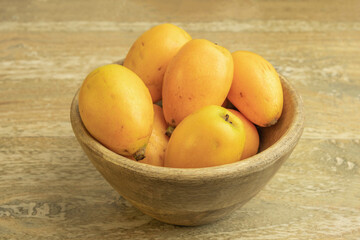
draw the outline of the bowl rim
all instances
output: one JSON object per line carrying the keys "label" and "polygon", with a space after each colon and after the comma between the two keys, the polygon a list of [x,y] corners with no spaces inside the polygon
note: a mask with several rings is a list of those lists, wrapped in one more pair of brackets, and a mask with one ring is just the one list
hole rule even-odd
{"label": "bowl rim", "polygon": [[110,150],[104,146],[94,138],[90,134],[83,125],[78,109],[78,98],[80,87],[77,91],[71,103],[70,115],[72,127],[75,135],[79,142],[84,144],[94,152],[98,154],[102,157],[102,161],[107,161],[120,167],[144,176],[152,178],[161,179],[165,181],[180,182],[178,181],[189,182],[211,179],[225,179],[241,176],[245,176],[260,171],[273,164],[283,155],[287,153],[293,149],[300,138],[303,131],[304,120],[303,107],[303,103],[300,95],[295,90],[286,78],[279,74],[280,79],[282,83],[283,88],[286,87],[295,106],[293,120],[285,133],[273,144],[266,149],[251,157],[232,163],[217,166],[198,168],[174,168],[159,166],[155,166],[134,161],[118,154]]}

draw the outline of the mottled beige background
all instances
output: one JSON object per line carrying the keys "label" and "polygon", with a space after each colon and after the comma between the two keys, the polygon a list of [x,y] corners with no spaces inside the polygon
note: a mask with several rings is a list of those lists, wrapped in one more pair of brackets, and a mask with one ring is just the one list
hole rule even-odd
{"label": "mottled beige background", "polygon": [[[360,1],[294,1],[288,0],[250,1],[139,1],[96,1],[92,0],[74,1],[12,1],[0,0],[0,239],[231,239],[360,239],[360,58]],[[213,224],[199,227],[182,227],[163,224],[137,211],[111,188],[86,158],[72,132],[69,119],[70,101],[87,73],[96,67],[122,58],[127,52],[132,42],[149,27],[164,22],[172,22],[184,28],[195,38],[206,38],[233,51],[242,49],[256,52],[270,61],[278,71],[291,81],[304,100],[306,118],[304,134],[293,154],[263,191],[228,218]]]}

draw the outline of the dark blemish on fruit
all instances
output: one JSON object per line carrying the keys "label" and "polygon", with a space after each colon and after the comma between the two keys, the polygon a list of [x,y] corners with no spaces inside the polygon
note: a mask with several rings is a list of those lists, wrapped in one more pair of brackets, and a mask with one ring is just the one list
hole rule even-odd
{"label": "dark blemish on fruit", "polygon": [[172,134],[175,128],[176,127],[170,126],[166,129],[165,135],[169,137],[171,137]]}
{"label": "dark blemish on fruit", "polygon": [[243,97],[243,95],[241,91],[240,93],[240,97]]}
{"label": "dark blemish on fruit", "polygon": [[138,150],[138,151],[133,154],[133,156],[137,162],[138,161],[141,160],[145,158],[145,147],[142,147],[142,148]]}
{"label": "dark blemish on fruit", "polygon": [[179,95],[179,98],[182,99],[182,97],[183,96]]}
{"label": "dark blemish on fruit", "polygon": [[123,127],[125,126],[121,125],[121,129],[125,128]]}
{"label": "dark blemish on fruit", "polygon": [[142,46],[144,46],[144,42],[141,42]]}
{"label": "dark blemish on fruit", "polygon": [[176,123],[174,119],[171,120],[172,125],[176,125],[174,124]]}
{"label": "dark blemish on fruit", "polygon": [[160,67],[159,66],[158,71],[161,71],[162,67]]}
{"label": "dark blemish on fruit", "polygon": [[129,153],[129,152],[126,148],[124,151],[125,153]]}
{"label": "dark blemish on fruit", "polygon": [[192,98],[190,97],[187,98],[190,100],[192,100]]}
{"label": "dark blemish on fruit", "polygon": [[225,118],[225,121],[230,123],[231,125],[232,123],[232,121],[229,121],[229,116],[230,115],[226,114],[224,120]]}

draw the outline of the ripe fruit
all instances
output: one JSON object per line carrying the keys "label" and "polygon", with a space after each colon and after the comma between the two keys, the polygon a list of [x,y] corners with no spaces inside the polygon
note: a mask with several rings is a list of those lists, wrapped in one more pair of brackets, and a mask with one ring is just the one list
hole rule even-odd
{"label": "ripe fruit", "polygon": [[231,109],[227,109],[231,112],[239,118],[240,118],[244,125],[244,129],[246,138],[243,152],[241,158],[242,159],[244,159],[250,157],[254,155],[258,152],[259,144],[259,135],[257,130],[253,123],[252,123],[247,119],[239,112],[235,110]]}
{"label": "ripe fruit", "polygon": [[110,64],[98,68],[91,72],[86,78],[81,87],[79,95],[79,110],[81,118],[86,128],[90,134],[105,146],[116,153],[126,156],[130,156],[135,154],[134,158],[141,158],[145,147],[151,134],[154,116],[153,106],[150,94],[145,85],[137,75],[130,70],[120,65],[114,64]]}
{"label": "ripe fruit", "polygon": [[190,35],[182,29],[172,24],[161,24],[150,29],[141,35],[133,44],[124,61],[124,66],[135,72],[144,82],[148,88],[152,97],[153,103],[161,100],[163,77],[168,64],[182,46],[191,39]]}
{"label": "ripe fruit", "polygon": [[262,57],[254,53],[246,51],[237,51],[232,54],[234,62],[234,77],[228,97],[232,104],[248,119],[255,124],[263,127],[270,126],[276,123],[282,113],[283,103],[283,95],[281,83],[278,74],[272,65]]}
{"label": "ripe fruit", "polygon": [[167,126],[166,122],[164,118],[162,108],[154,103],[154,112],[155,114],[153,128],[149,141],[146,148],[145,154],[145,158],[142,160],[140,162],[158,166],[163,166],[164,163],[165,153],[169,139],[169,137],[165,134]]}
{"label": "ripe fruit", "polygon": [[233,76],[233,61],[230,52],[224,48],[204,39],[196,39],[190,41],[183,46],[169,64],[164,76],[163,91],[163,108],[165,119],[169,125],[174,126],[178,125],[186,116],[207,105],[222,105],[227,95],[230,88]]}
{"label": "ripe fruit", "polygon": [[210,105],[202,108],[196,112],[186,117],[175,129],[170,138],[166,152],[164,166],[169,167],[186,168],[207,167],[220,165],[235,162],[240,160],[244,147],[245,137],[244,127],[242,121],[228,110],[222,107],[214,105]]}

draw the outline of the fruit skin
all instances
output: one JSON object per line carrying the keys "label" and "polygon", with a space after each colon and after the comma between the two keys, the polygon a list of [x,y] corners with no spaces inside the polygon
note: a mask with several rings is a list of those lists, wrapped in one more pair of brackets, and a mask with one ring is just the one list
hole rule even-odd
{"label": "fruit skin", "polygon": [[231,88],[228,95],[228,98],[231,102],[245,117],[258,126],[266,127],[275,124],[281,115],[283,106],[283,95],[282,86],[278,74],[274,68],[269,62],[259,55],[248,51],[237,51],[232,54],[234,62],[234,77]]}
{"label": "fruit skin", "polygon": [[154,27],[145,32],[134,42],[127,55],[124,61],[124,66],[127,67],[136,73],[144,82],[149,89],[153,102],[161,100],[163,77],[168,64],[182,46],[191,39],[191,36],[184,30],[172,24],[162,24]]}
{"label": "fruit skin", "polygon": [[115,64],[111,64],[97,68],[88,75],[81,86],[79,96],[79,110],[81,118],[86,128],[92,136],[109,149],[119,154],[126,156],[130,156],[147,145],[151,133],[154,117],[154,113],[153,106],[150,94],[145,85],[137,75],[125,67]]}
{"label": "fruit skin", "polygon": [[155,114],[153,128],[150,138],[145,151],[145,158],[138,162],[146,163],[152,165],[159,166],[163,166],[164,164],[165,152],[168,144],[169,138],[165,133],[168,126],[165,120],[163,115],[163,111],[161,107],[155,104],[154,105],[154,112]]}
{"label": "fruit skin", "polygon": [[[225,108],[215,105],[210,105],[202,108],[196,112],[186,117],[175,129],[170,138],[166,152],[164,164],[165,167],[186,168],[194,168],[215,166],[230,163],[240,160],[244,148],[245,136],[244,127],[241,120]],[[228,120],[225,119],[228,114]]]}
{"label": "fruit skin", "polygon": [[244,129],[246,138],[243,152],[241,158],[242,159],[244,159],[250,157],[254,155],[258,152],[259,146],[259,135],[257,130],[254,124],[244,117],[240,112],[233,109],[227,109],[231,112],[239,118],[240,118],[244,125]]}
{"label": "fruit skin", "polygon": [[222,105],[229,91],[233,77],[233,62],[230,51],[207,40],[201,39],[194,39],[185,44],[171,61],[165,73],[163,87],[163,107],[165,119],[169,125],[174,126],[178,125],[186,116],[207,105]]}

